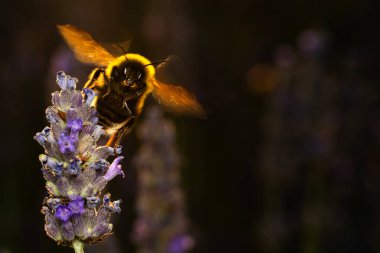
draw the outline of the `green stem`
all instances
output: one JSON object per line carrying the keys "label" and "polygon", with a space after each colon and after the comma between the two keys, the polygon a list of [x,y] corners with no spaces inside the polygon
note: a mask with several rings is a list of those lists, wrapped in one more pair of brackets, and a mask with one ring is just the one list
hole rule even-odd
{"label": "green stem", "polygon": [[72,242],[72,246],[74,249],[75,253],[84,253],[84,243],[82,241],[78,240],[74,240],[73,244]]}

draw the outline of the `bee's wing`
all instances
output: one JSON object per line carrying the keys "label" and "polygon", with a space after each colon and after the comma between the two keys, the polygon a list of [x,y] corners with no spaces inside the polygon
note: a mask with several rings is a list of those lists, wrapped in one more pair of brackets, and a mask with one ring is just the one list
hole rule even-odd
{"label": "bee's wing", "polygon": [[127,40],[127,41],[118,42],[116,43],[112,43],[112,45],[114,49],[114,51],[117,51],[112,55],[119,56],[121,54],[125,54],[129,51],[130,43],[131,45],[131,40]]}
{"label": "bee's wing", "polygon": [[[175,64],[179,61],[179,57],[174,55],[171,55],[169,56],[163,60],[161,61],[157,61],[160,63],[155,67],[156,77],[164,76],[167,76],[168,72],[168,68],[169,68]],[[153,63],[152,63],[153,65],[155,64]]]}
{"label": "bee's wing", "polygon": [[195,96],[190,92],[183,87],[175,85],[165,83],[156,79],[153,82],[153,89],[152,93],[156,100],[161,104],[168,110],[173,112],[202,118],[206,118],[206,114],[204,110]]}
{"label": "bee's wing", "polygon": [[91,35],[86,32],[79,29],[71,25],[57,25],[58,30],[62,35],[74,53],[76,58],[83,63],[90,64],[101,67],[107,66],[107,65],[116,58],[112,55],[103,47],[93,39]]}
{"label": "bee's wing", "polygon": [[116,58],[123,54],[127,54],[125,53],[129,52],[129,48],[131,43],[131,40],[128,40],[126,41],[111,43],[98,42],[100,45],[102,47],[110,54]]}

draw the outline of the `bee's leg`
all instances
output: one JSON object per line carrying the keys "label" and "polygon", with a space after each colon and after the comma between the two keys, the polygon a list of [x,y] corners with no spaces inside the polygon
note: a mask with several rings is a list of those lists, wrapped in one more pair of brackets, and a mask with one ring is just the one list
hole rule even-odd
{"label": "bee's leg", "polygon": [[88,80],[84,86],[84,88],[94,89],[95,85],[94,82],[99,76],[101,72],[101,69],[99,68],[97,68],[93,70],[89,76]]}
{"label": "bee's leg", "polygon": [[96,89],[102,89],[102,87],[101,86],[97,86],[96,81],[102,73],[105,82],[107,91],[103,94],[103,97],[108,95],[110,92],[110,82],[107,77],[103,68],[95,68],[90,75],[88,80],[84,86],[85,88]]}
{"label": "bee's leg", "polygon": [[125,107],[127,109],[131,116],[133,116],[133,114],[129,107],[127,103],[127,98],[123,100],[123,107]]}
{"label": "bee's leg", "polygon": [[128,134],[129,133],[131,129],[124,127],[117,132],[111,135],[109,139],[106,144],[106,146],[115,148],[114,149],[114,154],[117,155],[118,153],[117,149],[120,148],[120,143],[124,136]]}
{"label": "bee's leg", "polygon": [[120,145],[120,143],[125,136],[129,134],[132,129],[133,128],[131,128],[127,126],[125,127],[124,127],[118,131],[116,137],[115,136],[114,146],[115,148]]}
{"label": "bee's leg", "polygon": [[[109,139],[106,144],[106,146],[117,148],[124,137],[129,134],[135,124],[135,118],[131,118],[126,124],[115,133],[111,135]],[[116,151],[115,152],[116,154]]]}
{"label": "bee's leg", "polygon": [[112,134],[108,140],[106,144],[106,146],[111,147],[111,146],[116,147],[116,145],[114,144],[117,133],[117,132],[113,134]]}
{"label": "bee's leg", "polygon": [[110,83],[110,79],[109,81],[105,73],[105,71],[103,68],[101,69],[100,70],[103,75],[103,77],[105,81],[106,87],[107,85],[107,90],[103,95],[104,98],[105,96],[106,98],[107,94],[108,96],[111,90]]}

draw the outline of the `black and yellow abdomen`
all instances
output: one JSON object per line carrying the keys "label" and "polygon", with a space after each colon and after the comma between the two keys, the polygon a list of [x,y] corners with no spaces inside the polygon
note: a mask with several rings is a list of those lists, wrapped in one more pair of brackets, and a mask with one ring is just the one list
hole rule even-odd
{"label": "black and yellow abdomen", "polygon": [[137,99],[131,100],[126,104],[124,104],[124,98],[116,94],[111,92],[110,94],[104,97],[99,97],[96,106],[98,114],[99,122],[102,125],[107,129],[118,130],[126,124],[131,120],[136,117],[137,112],[136,111],[136,105]]}

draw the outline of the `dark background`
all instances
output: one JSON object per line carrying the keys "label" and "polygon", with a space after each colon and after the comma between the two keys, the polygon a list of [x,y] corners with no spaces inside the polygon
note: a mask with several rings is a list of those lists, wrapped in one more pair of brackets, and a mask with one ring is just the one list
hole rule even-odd
{"label": "dark background", "polygon": [[[378,252],[380,248],[380,113],[379,100],[380,78],[379,65],[380,5],[376,0],[328,1],[210,1],[160,0],[124,1],[120,0],[42,1],[10,1],[2,3],[0,19],[0,113],[1,117],[0,132],[0,252],[71,252],[72,249],[58,246],[43,233],[43,217],[39,212],[46,193],[38,159],[42,149],[33,139],[34,134],[46,125],[44,109],[50,103],[49,93],[58,88],[55,84],[55,72],[62,70],[84,82],[91,68],[76,61],[56,30],[55,25],[69,23],[84,29],[101,41],[113,42],[133,38],[131,50],[154,60],[164,59],[169,55],[177,55],[180,59],[171,72],[172,81],[182,84],[196,94],[208,113],[208,121],[167,115],[176,122],[179,148],[183,158],[182,185],[187,198],[187,211],[197,242],[192,252]],[[129,163],[139,145],[133,133],[126,141],[124,168],[128,178],[112,181],[113,194],[123,199],[124,208],[117,222],[114,236],[122,252],[133,252],[137,249],[129,240],[135,213],[136,172]]]}

